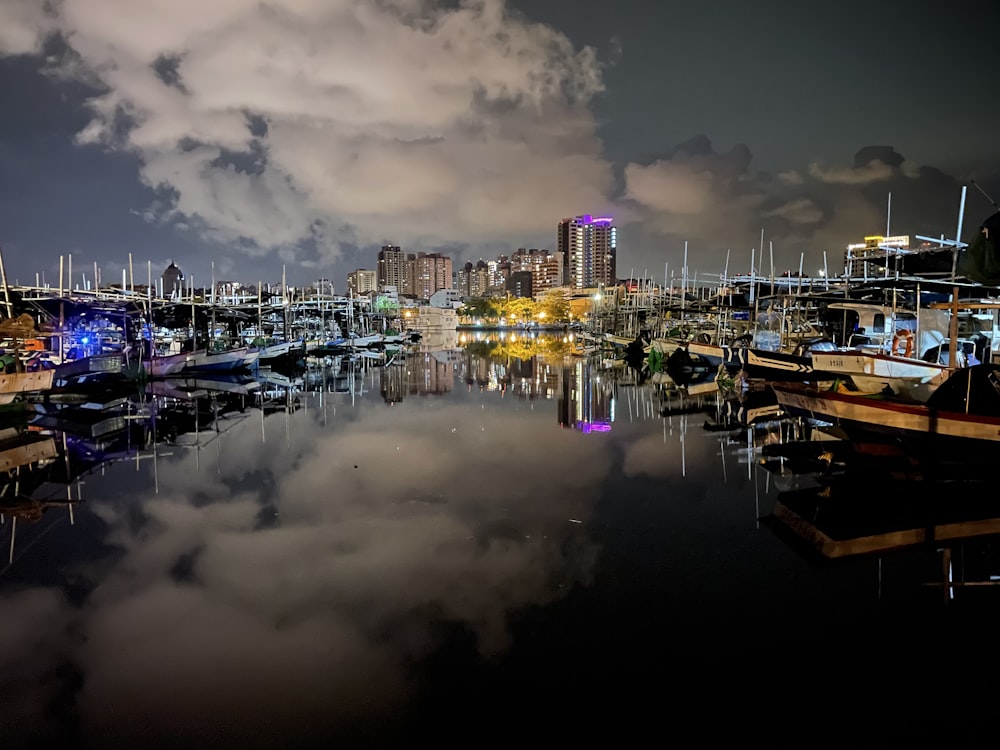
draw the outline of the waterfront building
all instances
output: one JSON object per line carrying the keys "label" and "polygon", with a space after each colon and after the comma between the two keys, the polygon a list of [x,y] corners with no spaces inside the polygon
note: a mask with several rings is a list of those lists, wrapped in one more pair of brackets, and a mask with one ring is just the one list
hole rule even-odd
{"label": "waterfront building", "polygon": [[534,294],[531,271],[517,271],[511,273],[506,285],[506,291],[515,297],[532,298]]}
{"label": "waterfront building", "polygon": [[616,283],[617,234],[611,217],[597,217],[588,214],[560,220],[557,230],[557,252],[562,253],[564,268],[563,282],[575,288],[583,288],[603,285],[610,286]]}

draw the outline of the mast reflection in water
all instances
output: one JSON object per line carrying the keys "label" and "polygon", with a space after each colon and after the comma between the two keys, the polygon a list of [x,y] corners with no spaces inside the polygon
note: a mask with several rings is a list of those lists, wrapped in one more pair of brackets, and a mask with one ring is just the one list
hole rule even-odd
{"label": "mast reflection in water", "polygon": [[[650,731],[731,741],[751,735],[824,740],[927,738],[962,742],[983,737],[997,690],[960,675],[994,666],[996,520],[989,483],[932,483],[877,470],[880,463],[781,415],[762,391],[717,404],[717,390],[679,386],[664,375],[573,353],[571,341],[539,339],[417,350],[387,361],[337,357],[316,365],[222,380],[162,381],[126,398],[44,408],[10,421],[2,434],[5,564],[0,582],[0,723],[5,749],[50,742],[66,746],[387,747],[429,738],[445,744],[496,745],[532,738],[588,739],[600,728],[643,737]],[[694,726],[710,709],[717,719]],[[979,499],[960,508],[961,495]]]}

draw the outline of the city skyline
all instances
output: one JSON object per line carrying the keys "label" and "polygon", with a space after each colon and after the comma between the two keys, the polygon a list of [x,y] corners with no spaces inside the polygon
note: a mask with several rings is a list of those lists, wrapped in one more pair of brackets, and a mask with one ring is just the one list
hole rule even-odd
{"label": "city skyline", "polygon": [[[487,0],[459,3],[424,0],[329,4],[282,0],[251,6],[151,0],[130,8],[109,0],[66,0],[57,4],[12,0],[0,6],[0,95],[9,105],[0,126],[0,247],[10,280],[54,279],[62,258],[72,254],[75,270],[100,265],[104,278],[117,278],[130,259],[159,273],[173,259],[202,285],[215,265],[218,276],[304,283],[322,276],[342,283],[355,268],[374,268],[376,252],[386,242],[453,258],[456,266],[530,247],[556,249],[556,224],[567,215],[614,216],[618,227],[618,276],[663,276],[688,258],[690,272],[708,275],[773,258],[777,270],[811,268],[867,234],[956,235],[967,242],[1000,200],[1000,102],[989,96],[990,47],[978,38],[1000,20],[1000,6],[959,1],[946,9],[923,1],[895,10],[849,0],[816,16],[807,8],[775,0],[751,6],[726,1],[708,8],[626,0],[613,12],[589,0]],[[945,42],[961,54],[937,54]]]}

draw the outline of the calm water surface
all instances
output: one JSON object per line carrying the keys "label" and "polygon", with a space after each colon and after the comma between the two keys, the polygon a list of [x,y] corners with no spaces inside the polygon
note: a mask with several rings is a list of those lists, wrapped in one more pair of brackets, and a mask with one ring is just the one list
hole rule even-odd
{"label": "calm water surface", "polygon": [[[984,561],[992,537],[945,553],[933,542],[889,553],[822,561],[766,519],[780,502],[817,491],[814,479],[764,469],[759,445],[785,439],[780,424],[716,430],[697,398],[594,359],[528,357],[475,348],[417,353],[388,366],[318,370],[294,391],[267,382],[248,396],[205,396],[195,417],[188,402],[148,397],[126,409],[128,427],[97,438],[51,429],[57,458],[12,471],[6,487],[0,591],[0,747],[396,747],[419,740],[466,747],[503,746],[548,738],[587,740],[613,730],[618,746],[674,740],[815,742],[928,738],[958,744],[984,742],[997,699],[998,591],[987,585],[944,588],[945,579]],[[825,493],[850,498],[854,523],[883,497],[996,493],[984,485],[935,485],[874,475],[866,492],[867,467]],[[980,583],[998,570],[976,570]]]}

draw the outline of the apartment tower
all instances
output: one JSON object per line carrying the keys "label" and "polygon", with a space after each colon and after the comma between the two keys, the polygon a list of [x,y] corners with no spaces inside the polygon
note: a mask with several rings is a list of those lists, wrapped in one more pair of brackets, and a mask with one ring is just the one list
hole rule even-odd
{"label": "apartment tower", "polygon": [[616,230],[611,217],[594,217],[589,214],[560,220],[557,232],[557,252],[562,253],[565,284],[578,289],[613,285],[617,282],[616,269]]}
{"label": "apartment tower", "polygon": [[399,246],[388,244],[382,247],[378,254],[377,263],[377,283],[380,291],[388,286],[392,286],[401,291],[408,287],[406,255]]}

